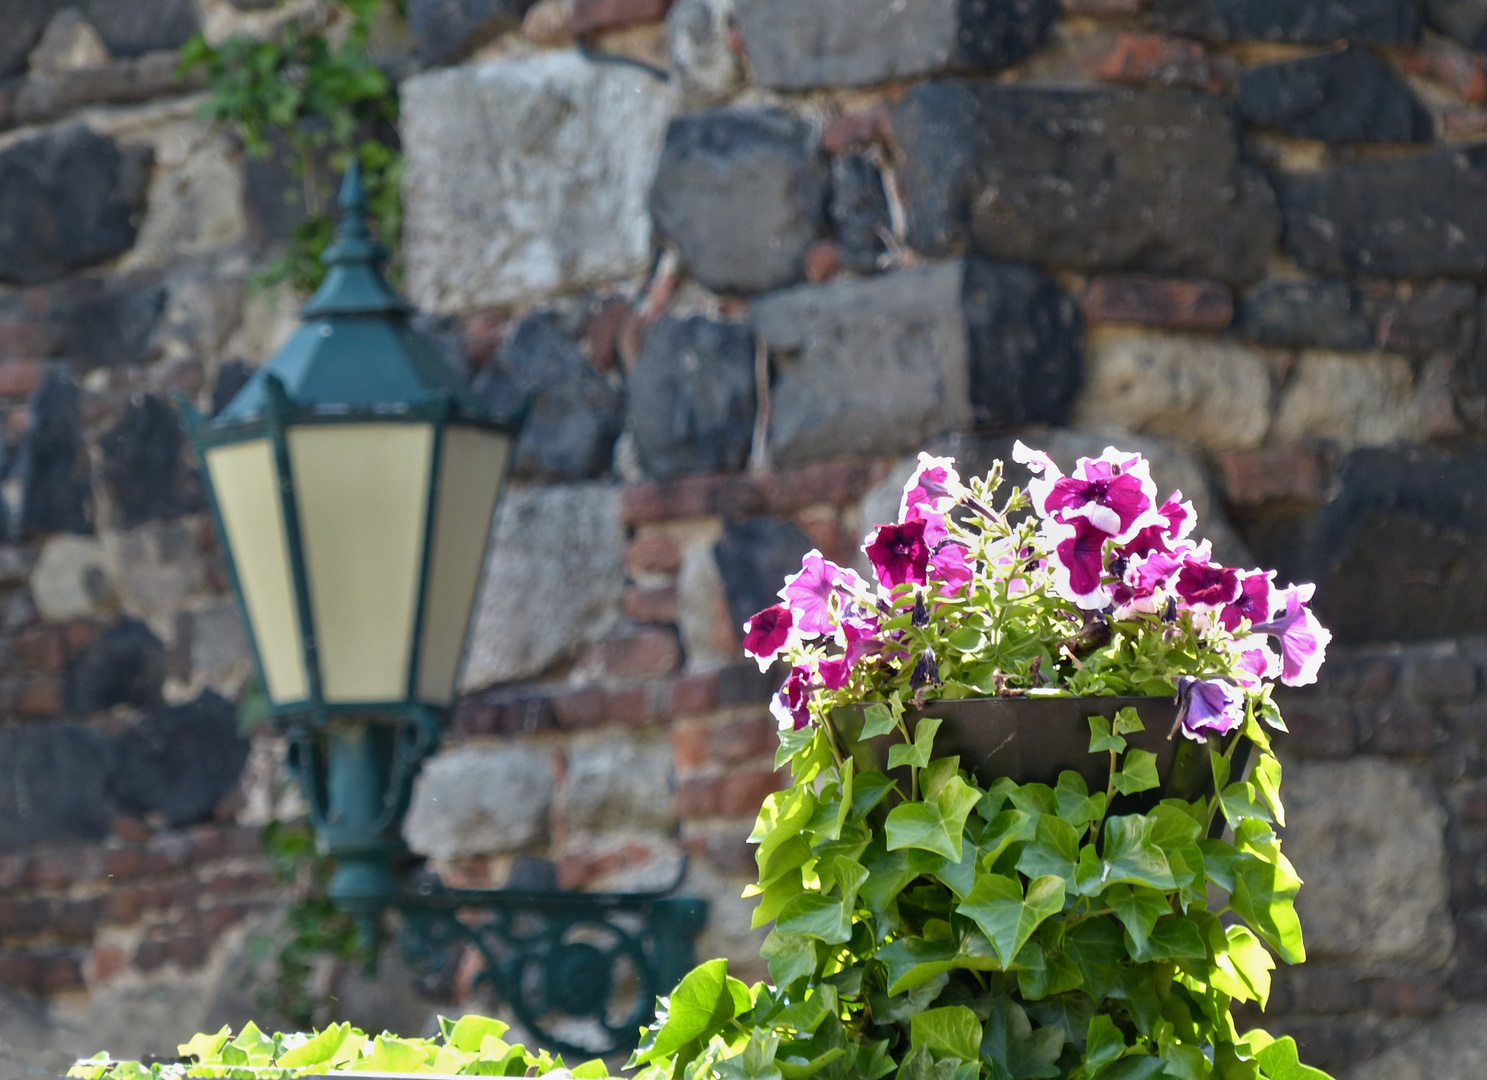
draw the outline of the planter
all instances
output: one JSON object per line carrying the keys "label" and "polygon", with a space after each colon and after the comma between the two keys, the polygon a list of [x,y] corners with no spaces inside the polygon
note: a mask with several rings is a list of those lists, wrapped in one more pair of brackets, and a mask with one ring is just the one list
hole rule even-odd
{"label": "planter", "polygon": [[[960,756],[961,764],[984,788],[1000,776],[1022,783],[1055,784],[1060,773],[1069,769],[1080,774],[1091,791],[1105,789],[1110,768],[1108,755],[1089,753],[1090,729],[1086,718],[1096,714],[1112,719],[1121,708],[1135,707],[1146,730],[1125,736],[1130,747],[1154,753],[1161,788],[1139,796],[1122,796],[1118,801],[1124,812],[1147,808],[1163,798],[1195,799],[1213,793],[1208,750],[1222,751],[1219,738],[1211,736],[1205,745],[1179,735],[1168,738],[1176,719],[1176,702],[1166,697],[1000,697],[933,701],[904,715],[912,734],[918,719],[929,715],[943,721],[935,737],[935,757]],[[884,770],[889,748],[900,740],[896,733],[861,740],[866,703],[834,709],[831,718],[859,768]],[[1250,746],[1243,740],[1234,755],[1235,775],[1243,775]]]}

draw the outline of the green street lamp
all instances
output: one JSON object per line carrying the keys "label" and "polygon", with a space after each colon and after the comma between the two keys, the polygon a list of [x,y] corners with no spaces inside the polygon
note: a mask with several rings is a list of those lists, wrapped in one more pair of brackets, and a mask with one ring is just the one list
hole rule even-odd
{"label": "green street lamp", "polygon": [[[387,254],[368,234],[360,172],[353,161],[343,183],[336,240],[323,256],[329,274],[302,312],[303,325],[217,416],[207,421],[182,403],[237,602],[244,619],[268,709],[289,735],[289,764],[306,797],[321,849],[337,860],[329,896],[355,917],[364,943],[373,945],[383,910],[401,907],[404,926],[423,935],[404,949],[423,958],[461,935],[469,908],[497,909],[502,923],[522,903],[545,910],[554,928],[540,949],[529,940],[514,960],[485,937],[470,941],[486,956],[486,977],[540,1036],[544,1031],[538,1007],[597,1017],[614,1050],[634,1041],[624,1025],[643,1018],[648,1006],[619,1022],[601,1018],[612,973],[599,969],[617,956],[643,971],[646,993],[664,992],[690,963],[690,942],[706,912],[699,901],[632,895],[508,893],[435,889],[411,894],[402,883],[401,826],[420,764],[436,749],[456,696],[460,665],[494,516],[517,431],[493,419],[409,322],[410,306],[389,287],[379,268]],[[606,953],[591,942],[565,941],[568,928],[634,907],[647,926]],[[547,971],[539,1003],[525,990],[538,961]]]}

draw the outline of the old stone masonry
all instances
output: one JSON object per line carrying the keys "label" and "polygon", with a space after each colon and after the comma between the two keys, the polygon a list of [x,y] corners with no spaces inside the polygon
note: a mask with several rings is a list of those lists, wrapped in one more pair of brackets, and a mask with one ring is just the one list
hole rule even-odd
{"label": "old stone masonry", "polygon": [[[811,547],[850,564],[868,527],[894,513],[908,457],[928,447],[982,470],[1021,436],[1068,464],[1113,442],[1148,455],[1161,487],[1191,496],[1222,560],[1319,583],[1317,610],[1338,637],[1320,686],[1287,695],[1286,786],[1311,962],[1278,975],[1267,1025],[1298,1037],[1304,1059],[1352,1080],[1464,1080],[1487,1074],[1487,77],[1487,0],[405,0],[376,18],[370,49],[398,84],[403,175],[402,285],[448,357],[499,414],[533,402],[495,534],[453,732],[419,785],[405,838],[451,884],[487,886],[550,869],[572,890],[664,886],[688,859],[684,890],[712,902],[700,950],[762,975],[742,888],[754,874],[746,837],[761,799],[777,786],[769,679],[742,658],[738,631]],[[258,1016],[292,890],[261,852],[262,827],[300,814],[274,735],[238,721],[250,665],[170,390],[219,409],[293,327],[299,296],[248,284],[305,215],[284,150],[260,159],[200,115],[201,83],[177,73],[178,50],[192,37],[274,36],[329,9],[319,0],[0,0],[0,1077],[62,1067],[77,1053],[165,1054],[190,1033]],[[315,962],[319,1015],[420,1034],[437,1011],[482,1005],[460,972],[417,987],[390,956],[373,982],[348,965]]]}

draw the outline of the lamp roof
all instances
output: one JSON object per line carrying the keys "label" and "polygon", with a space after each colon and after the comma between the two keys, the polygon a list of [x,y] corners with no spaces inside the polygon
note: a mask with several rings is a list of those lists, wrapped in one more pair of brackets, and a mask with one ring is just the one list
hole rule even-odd
{"label": "lamp roof", "polygon": [[213,422],[224,425],[261,419],[271,407],[267,379],[277,377],[291,403],[305,407],[343,411],[383,411],[428,406],[449,400],[459,414],[484,420],[488,414],[482,402],[446,364],[431,341],[408,323],[413,307],[388,285],[380,269],[388,254],[371,236],[365,222],[366,206],[359,165],[353,158],[345,174],[339,200],[340,214],[335,240],[321,258],[330,267],[324,282],[301,311],[302,324],[283,347],[255,373]]}

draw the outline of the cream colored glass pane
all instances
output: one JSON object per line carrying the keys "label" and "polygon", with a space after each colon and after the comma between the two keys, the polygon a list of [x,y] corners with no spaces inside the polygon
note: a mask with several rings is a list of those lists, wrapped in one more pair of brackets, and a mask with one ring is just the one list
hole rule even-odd
{"label": "cream colored glass pane", "polygon": [[339,423],[295,428],[289,432],[289,446],[324,699],[329,703],[400,700],[407,694],[409,654],[422,554],[433,432],[429,425],[401,423],[357,424]]}
{"label": "cream colored glass pane", "polygon": [[308,686],[301,644],[301,629],[294,595],[281,502],[272,447],[266,438],[207,450],[206,460],[267,685],[268,696],[276,703],[299,701],[308,697]]}
{"label": "cream colored glass pane", "polygon": [[418,692],[419,699],[430,704],[447,704],[453,698],[455,680],[462,655],[467,628],[511,443],[505,435],[454,426],[445,432],[441,460],[431,564],[423,624]]}

